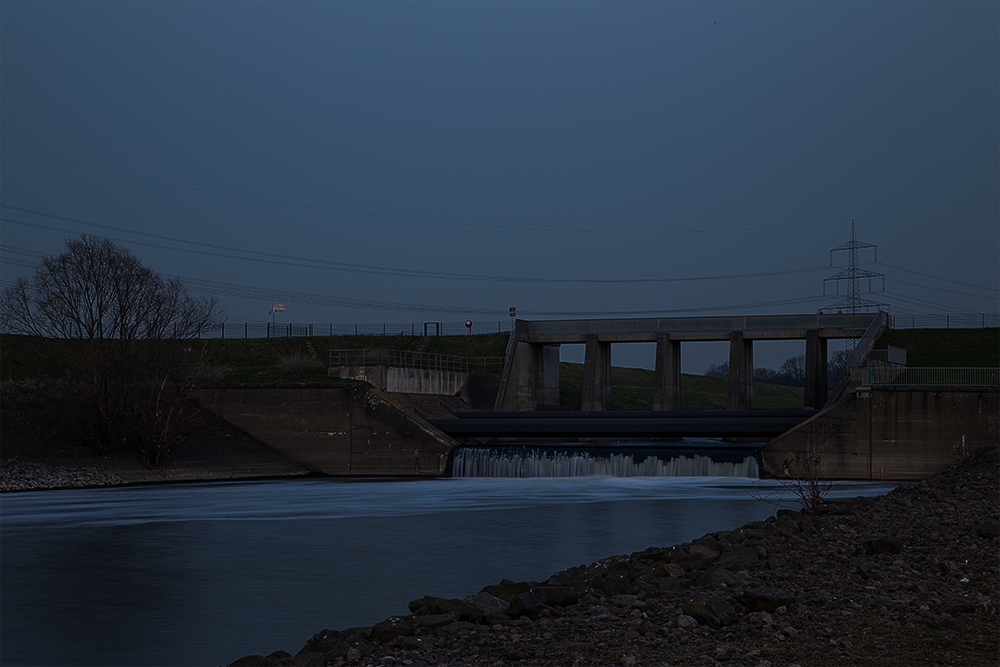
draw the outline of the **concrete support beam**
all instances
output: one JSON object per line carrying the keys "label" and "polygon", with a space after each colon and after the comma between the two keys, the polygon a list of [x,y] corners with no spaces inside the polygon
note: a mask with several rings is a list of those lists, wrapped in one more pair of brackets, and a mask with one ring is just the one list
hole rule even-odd
{"label": "concrete support beam", "polygon": [[804,409],[820,409],[825,405],[828,395],[827,369],[828,349],[827,339],[820,337],[817,330],[806,331],[805,377],[804,394]]}
{"label": "concrete support beam", "polygon": [[656,338],[656,353],[654,371],[654,387],[653,410],[681,410],[680,389],[681,367],[680,340],[671,340],[670,334],[658,334]]}
{"label": "concrete support beam", "polygon": [[596,334],[587,335],[586,342],[581,411],[601,411],[606,410],[610,407],[611,397],[611,343],[599,341]]}
{"label": "concrete support beam", "polygon": [[519,340],[515,343],[514,358],[504,408],[505,410],[522,411],[533,411],[537,409],[536,374],[538,364],[534,353],[539,346]]}
{"label": "concrete support beam", "polygon": [[539,350],[536,354],[536,358],[539,364],[536,374],[537,381],[536,386],[537,404],[541,407],[557,407],[560,403],[560,371],[559,367],[560,353],[560,345],[547,344],[538,346]]}
{"label": "concrete support beam", "polygon": [[753,340],[744,338],[743,332],[735,331],[730,333],[730,345],[729,376],[727,410],[745,410],[752,409],[753,395]]}
{"label": "concrete support beam", "polygon": [[542,345],[519,340],[516,344],[512,369],[504,406],[504,410],[523,411],[535,411],[544,406],[559,406],[559,345]]}

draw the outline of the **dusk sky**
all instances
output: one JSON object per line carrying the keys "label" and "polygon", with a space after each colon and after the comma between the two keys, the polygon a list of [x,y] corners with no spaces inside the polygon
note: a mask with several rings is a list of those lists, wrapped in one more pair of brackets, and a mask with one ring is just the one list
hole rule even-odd
{"label": "dusk sky", "polygon": [[[0,278],[4,287],[80,233],[104,235],[128,247],[160,274],[182,277],[193,292],[219,296],[230,323],[265,322],[272,303],[287,304],[277,321],[303,323],[506,322],[511,305],[522,319],[811,313],[838,300],[830,277],[845,267],[848,253],[829,251],[849,240],[853,219],[859,240],[879,247],[861,252],[862,268],[886,274],[866,297],[889,305],[894,315],[997,313],[1000,289],[1000,2],[12,2],[0,2]],[[726,349],[685,346],[685,373],[726,360]],[[758,345],[757,363],[776,367],[795,344]],[[615,364],[652,366],[652,353],[614,347]],[[564,351],[564,360],[583,358],[581,349]]]}

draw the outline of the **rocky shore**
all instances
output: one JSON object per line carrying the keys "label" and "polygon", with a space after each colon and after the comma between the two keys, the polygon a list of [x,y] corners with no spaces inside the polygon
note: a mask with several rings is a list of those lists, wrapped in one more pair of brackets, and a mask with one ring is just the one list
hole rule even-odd
{"label": "rocky shore", "polygon": [[391,617],[371,627],[319,631],[294,655],[283,651],[240,658],[229,667],[428,666],[476,667],[510,665],[617,665],[750,667],[864,665],[882,666],[947,665],[959,667],[1000,664],[1000,468],[996,448],[929,479],[878,498],[829,503],[804,511],[780,510],[771,518],[735,530],[708,534],[689,543],[616,556],[556,573],[544,582],[501,581],[461,600],[426,597],[409,603],[411,615]]}
{"label": "rocky shore", "polygon": [[51,465],[14,459],[2,459],[0,463],[0,492],[68,488],[79,488],[122,485],[126,483],[122,478],[112,473],[99,470],[95,467],[80,467],[61,465]]}

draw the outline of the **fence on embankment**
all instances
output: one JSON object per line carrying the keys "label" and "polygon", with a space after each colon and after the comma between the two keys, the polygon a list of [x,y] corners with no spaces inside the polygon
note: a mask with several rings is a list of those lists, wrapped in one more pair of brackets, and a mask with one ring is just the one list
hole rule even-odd
{"label": "fence on embankment", "polygon": [[329,368],[352,367],[368,367],[377,366],[466,373],[500,373],[504,364],[504,357],[468,357],[434,353],[381,349],[343,349],[329,351]]}
{"label": "fence on embankment", "polygon": [[1000,387],[1000,368],[927,368],[872,364],[864,369],[862,376],[862,385],[878,387]]}
{"label": "fence on embankment", "polygon": [[255,322],[248,321],[240,322],[229,321],[201,331],[199,338],[253,338],[286,337],[343,336],[351,335],[388,336],[398,335],[417,336],[483,335],[511,332],[511,321],[495,321],[473,322],[471,328],[462,322],[384,323],[359,324]]}
{"label": "fence on embankment", "polygon": [[[256,321],[227,321],[216,327],[205,329],[201,334],[201,338],[241,338],[296,337],[349,335],[388,335],[439,336],[469,334],[470,330],[464,322],[376,323],[343,324],[329,323],[291,323]],[[924,328],[979,328],[1000,327],[1000,313],[979,313],[981,314],[894,315],[892,328],[899,329]],[[512,329],[512,321],[508,320],[486,321],[473,321],[471,329],[472,334],[486,334],[509,333]]]}

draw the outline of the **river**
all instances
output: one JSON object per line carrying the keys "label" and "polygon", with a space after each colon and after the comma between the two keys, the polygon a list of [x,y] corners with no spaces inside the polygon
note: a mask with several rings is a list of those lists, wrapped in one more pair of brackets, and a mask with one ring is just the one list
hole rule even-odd
{"label": "river", "polygon": [[[225,664],[245,655],[283,649],[294,654],[311,635],[323,629],[370,625],[391,615],[408,613],[407,602],[422,596],[464,597],[502,579],[543,580],[556,571],[608,556],[677,543],[767,517],[776,507],[751,500],[779,488],[775,483],[736,477],[574,477],[542,479],[343,480],[339,479],[206,483],[4,494],[0,502],[0,661],[1,665],[209,666]],[[885,484],[839,483],[832,496],[880,495],[893,487]]]}

